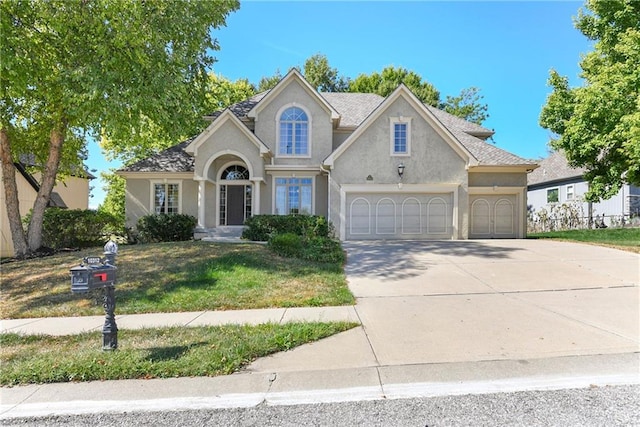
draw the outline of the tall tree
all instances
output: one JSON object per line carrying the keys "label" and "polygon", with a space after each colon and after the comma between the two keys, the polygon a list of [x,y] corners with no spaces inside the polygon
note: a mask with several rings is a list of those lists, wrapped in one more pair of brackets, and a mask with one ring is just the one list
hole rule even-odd
{"label": "tall tree", "polygon": [[270,76],[262,77],[258,84],[257,91],[259,92],[263,92],[271,89],[277,85],[283,77],[279,69],[277,69],[274,75]]}
{"label": "tall tree", "polygon": [[343,92],[347,90],[349,86],[349,79],[339,76],[337,69],[330,67],[327,57],[322,54],[316,54],[307,59],[304,64],[303,71],[305,78],[316,90],[324,92]]}
{"label": "tall tree", "polygon": [[[255,88],[245,79],[239,79],[235,83],[213,73],[209,73],[206,94],[198,100],[201,104],[195,107],[198,112],[197,116],[201,117],[226,108],[231,105],[249,98],[255,94]],[[114,144],[104,138],[101,144],[109,158],[118,158],[128,164],[135,162],[163,149],[175,144],[177,140],[168,138],[159,126],[150,123],[146,130],[138,134],[135,144]],[[104,200],[98,209],[113,214],[124,226],[125,218],[125,180],[111,171],[101,173],[101,177],[106,183],[105,187],[106,195]],[[203,121],[181,129],[179,140],[195,135],[200,132],[207,123]]]}
{"label": "tall tree", "polygon": [[471,88],[462,89],[459,96],[446,96],[445,101],[440,104],[439,108],[455,116],[463,118],[468,121],[480,125],[488,118],[488,106],[482,103],[483,96],[479,94],[479,89],[475,87],[469,87]]}
{"label": "tall tree", "polygon": [[[225,24],[226,16],[240,6],[236,0],[220,0],[208,2],[194,2],[111,0],[48,0],[10,0],[0,2],[0,85],[0,153],[3,169],[3,181],[16,256],[22,256],[41,247],[43,215],[61,165],[70,169],[79,163],[71,160],[79,148],[69,142],[77,140],[84,145],[86,133],[99,135],[115,144],[129,145],[151,124],[158,126],[167,137],[176,137],[187,124],[199,119],[196,108],[207,87],[207,68],[214,62],[208,51],[220,48],[211,35],[211,30]],[[42,171],[42,179],[26,235],[20,230],[19,205],[13,163],[20,154],[34,154]]]}
{"label": "tall tree", "polygon": [[594,50],[584,55],[580,63],[583,86],[570,88],[567,78],[552,70],[548,81],[553,90],[541,112],[539,124],[555,133],[557,137],[549,143],[553,149],[563,150],[571,166],[586,168],[585,177],[590,185],[586,198],[591,201],[610,198],[618,192],[624,183],[640,185],[640,2],[633,0],[588,0],[575,21],[575,27],[591,40],[595,41]]}
{"label": "tall tree", "polygon": [[401,83],[405,84],[423,103],[436,107],[440,104],[440,93],[433,85],[426,81],[420,76],[414,72],[401,67],[398,68],[390,66],[383,69],[381,73],[374,72],[370,75],[360,74],[355,80],[351,81],[349,88],[349,92],[375,93],[381,96],[385,97],[392,93]]}

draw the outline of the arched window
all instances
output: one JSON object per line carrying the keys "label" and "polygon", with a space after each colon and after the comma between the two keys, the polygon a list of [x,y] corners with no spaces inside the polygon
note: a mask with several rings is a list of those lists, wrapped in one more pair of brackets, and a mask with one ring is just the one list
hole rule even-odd
{"label": "arched window", "polygon": [[249,171],[244,167],[240,165],[232,165],[227,168],[222,172],[221,177],[222,180],[249,180]]}
{"label": "arched window", "polygon": [[291,107],[284,110],[280,117],[280,128],[279,147],[278,151],[279,155],[290,156],[309,156],[309,131],[307,114],[300,108],[296,107]]}

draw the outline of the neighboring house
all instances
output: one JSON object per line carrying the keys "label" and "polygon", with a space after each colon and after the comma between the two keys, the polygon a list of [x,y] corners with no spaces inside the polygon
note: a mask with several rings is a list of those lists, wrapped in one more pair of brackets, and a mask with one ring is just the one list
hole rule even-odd
{"label": "neighboring house", "polygon": [[183,213],[198,218],[198,231],[241,225],[250,216],[260,214],[312,214],[328,216],[341,240],[378,239],[425,239],[524,238],[526,230],[526,195],[527,175],[536,165],[486,142],[492,131],[423,104],[406,86],[400,85],[389,97],[360,93],[318,93],[297,70],[292,70],[272,89],[210,116],[211,123],[200,135],[118,171],[126,180],[126,214],[128,226],[134,226],[139,217],[152,213]]}
{"label": "neighboring house", "polygon": [[[68,176],[64,182],[59,182],[54,186],[49,203],[49,207],[55,207],[73,209],[87,209],[89,201],[89,181],[95,177],[87,173],[82,176]],[[39,182],[40,175],[29,173],[24,162],[15,163],[16,171],[16,182],[18,193],[21,217],[27,215],[32,208],[40,187]],[[0,193],[0,218],[1,222],[0,233],[0,257],[10,257],[14,255],[14,248],[7,214],[4,185]],[[0,180],[3,172],[0,168]]]}
{"label": "neighboring house", "polygon": [[543,208],[547,213],[551,211],[552,206],[559,206],[563,204],[574,207],[581,219],[581,226],[589,225],[590,216],[594,223],[603,221],[605,225],[610,226],[614,223],[618,224],[622,223],[622,217],[627,222],[632,215],[640,215],[640,188],[629,185],[623,185],[620,191],[612,198],[595,203],[589,203],[584,200],[584,195],[588,190],[588,184],[583,177],[584,169],[570,167],[563,153],[559,151],[551,153],[547,158],[540,161],[540,167],[528,176],[528,201],[530,213],[539,214]]}

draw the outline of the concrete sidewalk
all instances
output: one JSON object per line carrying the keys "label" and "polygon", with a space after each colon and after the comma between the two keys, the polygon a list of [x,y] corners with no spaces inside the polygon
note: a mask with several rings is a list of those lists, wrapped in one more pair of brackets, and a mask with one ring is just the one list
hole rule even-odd
{"label": "concrete sidewalk", "polygon": [[[155,327],[188,326],[211,326],[229,324],[246,324],[283,323],[297,321],[345,321],[359,323],[354,306],[339,306],[337,307],[310,307],[215,311],[141,314],[120,315],[116,314],[116,322],[119,329],[137,329]],[[55,318],[36,318],[0,320],[0,332],[4,333],[8,332],[24,334],[44,334],[57,336],[74,334],[93,331],[101,331],[104,323],[104,316],[85,316],[83,317]]]}
{"label": "concrete sidewalk", "polygon": [[[361,242],[344,244],[349,254],[346,270],[350,288],[358,300],[355,307],[263,310],[118,316],[118,328],[169,325],[281,322],[293,319],[357,321],[362,326],[326,339],[255,361],[240,373],[224,377],[159,380],[110,381],[89,383],[38,385],[0,389],[0,418],[59,413],[204,408],[357,400],[525,390],[582,387],[640,383],[640,255],[595,246],[536,240],[429,242]],[[80,319],[3,321],[2,328],[26,333],[100,329],[101,317]]]}

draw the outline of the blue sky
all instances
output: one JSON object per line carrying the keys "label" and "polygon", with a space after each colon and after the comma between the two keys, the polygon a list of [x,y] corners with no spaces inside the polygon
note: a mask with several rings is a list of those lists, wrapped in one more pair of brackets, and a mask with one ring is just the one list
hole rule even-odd
{"label": "blue sky", "polygon": [[[244,1],[238,11],[227,17],[227,26],[213,32],[222,49],[213,54],[218,59],[212,71],[231,80],[246,78],[257,85],[261,77],[273,75],[278,69],[283,75],[293,66],[302,66],[307,58],[318,53],[325,55],[331,66],[344,76],[354,78],[363,73],[370,74],[391,65],[414,71],[440,91],[442,100],[447,95],[457,95],[462,88],[478,87],[489,107],[489,117],[483,125],[495,130],[494,140],[497,146],[525,158],[538,158],[546,156],[549,133],[537,124],[540,111],[550,90],[546,84],[550,68],[568,76],[572,85],[579,85],[579,61],[582,54],[592,50],[592,43],[573,27],[573,20],[583,3],[574,1],[545,1],[533,2],[511,1],[453,1],[445,2],[423,1],[400,2],[362,1],[353,2],[329,1],[308,2],[304,1]],[[98,171],[121,166],[118,162],[106,163],[95,144],[90,144],[89,167]],[[102,183],[95,180],[90,207],[96,208],[103,199]]]}

